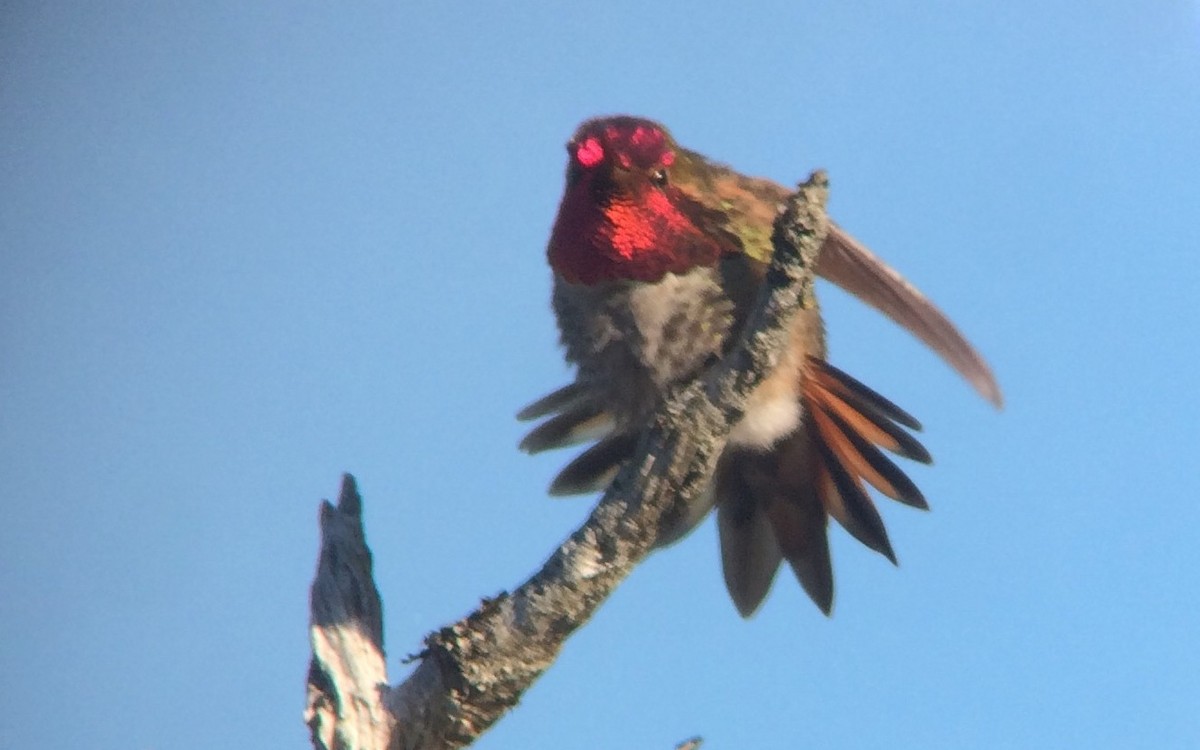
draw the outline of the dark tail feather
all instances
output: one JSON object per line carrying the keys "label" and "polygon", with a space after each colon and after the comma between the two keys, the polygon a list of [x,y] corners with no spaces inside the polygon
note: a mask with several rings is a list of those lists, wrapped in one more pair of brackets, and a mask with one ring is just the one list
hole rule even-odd
{"label": "dark tail feather", "polygon": [[624,461],[630,457],[636,445],[637,435],[617,434],[603,439],[583,452],[563,468],[551,484],[549,494],[557,496],[591,493],[605,489],[609,485]]}
{"label": "dark tail feather", "polygon": [[840,456],[824,442],[825,435],[814,435],[822,461],[818,482],[818,489],[826,511],[859,541],[896,563],[896,558],[881,517],[858,476],[850,473]]}
{"label": "dark tail feather", "polygon": [[759,607],[769,591],[782,558],[782,553],[774,535],[771,523],[765,512],[760,483],[756,481],[756,465],[765,457],[746,453],[736,453],[724,457],[714,480],[723,574],[728,591],[741,617],[750,617]]}
{"label": "dark tail feather", "polygon": [[826,511],[856,538],[895,563],[895,555],[881,518],[865,487],[865,481],[887,496],[918,508],[927,508],[926,501],[917,487],[898,467],[878,450],[877,445],[922,462],[931,461],[927,451],[902,426],[915,427],[920,424],[904,411],[850,376],[818,359],[810,358],[810,368],[803,387],[803,399],[807,415],[806,428],[820,461],[814,472],[815,489]]}
{"label": "dark tail feather", "polygon": [[888,399],[843,371],[824,360],[809,356],[809,362],[813,366],[809,374],[820,384],[863,413],[872,415],[873,420],[885,419],[893,421],[919,432],[923,427],[917,419]]}
{"label": "dark tail feather", "polygon": [[520,449],[531,454],[547,450],[559,448],[604,437],[614,428],[614,421],[611,415],[593,404],[581,403],[543,422],[526,435],[519,445]]}
{"label": "dark tail feather", "polygon": [[[920,424],[896,406],[891,410],[881,408],[881,404],[891,405],[890,401],[821,360],[809,357],[810,369],[809,376],[804,385],[806,401],[817,401],[829,414],[836,414],[851,432],[855,432],[865,439],[892,452],[922,463],[932,463],[930,453],[913,437],[900,424]],[[898,420],[896,413],[902,415],[907,421]]]}
{"label": "dark tail feather", "polygon": [[586,391],[577,383],[571,383],[549,394],[526,406],[517,413],[516,418],[521,421],[528,421],[564,411],[578,404],[586,398]]}
{"label": "dark tail feather", "polygon": [[751,616],[765,598],[780,562],[785,558],[806,592],[825,614],[831,612],[834,588],[827,538],[827,515],[812,488],[811,473],[814,463],[806,432],[799,431],[784,440],[768,453],[741,451],[727,455],[718,469],[716,488],[724,574],[729,594],[743,617]]}
{"label": "dark tail feather", "polygon": [[928,505],[921,491],[898,466],[884,455],[877,447],[866,440],[836,414],[828,411],[821,404],[814,404],[815,412],[830,420],[827,431],[838,442],[836,451],[849,470],[863,479],[881,493],[893,499],[916,508],[928,510]]}
{"label": "dark tail feather", "polygon": [[812,496],[801,502],[782,502],[771,505],[768,511],[774,533],[783,554],[806,593],[825,615],[831,614],[834,592],[833,574],[827,535],[827,518],[818,500]]}

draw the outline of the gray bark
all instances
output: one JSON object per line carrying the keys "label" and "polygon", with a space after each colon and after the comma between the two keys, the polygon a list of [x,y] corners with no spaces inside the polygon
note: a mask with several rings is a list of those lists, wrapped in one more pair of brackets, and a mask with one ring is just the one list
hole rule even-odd
{"label": "gray bark", "polygon": [[651,551],[657,539],[704,489],[731,428],[740,417],[746,398],[779,357],[793,313],[813,301],[812,287],[817,255],[829,228],[824,209],[829,188],[824,172],[816,172],[796,191],[775,223],[773,260],[757,305],[739,345],[722,362],[670,399],[643,433],[636,456],[626,464],[585,523],[557,548],[540,571],[513,591],[485,601],[474,613],[427,636],[415,671],[399,685],[388,688],[382,641],[382,605],[371,575],[371,559],[361,525],[361,503],[352,477],[346,476],[337,508],[324,502],[321,514],[322,548],[312,592],[310,629],[313,647],[306,715],[315,748],[425,750],[466,747],[518,702],[524,691],[552,664],[567,637],[585,623],[622,580]]}

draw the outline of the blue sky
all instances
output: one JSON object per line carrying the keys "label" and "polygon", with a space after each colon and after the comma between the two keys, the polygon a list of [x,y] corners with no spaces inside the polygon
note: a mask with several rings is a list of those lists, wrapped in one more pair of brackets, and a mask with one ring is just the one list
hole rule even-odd
{"label": "blue sky", "polygon": [[569,454],[522,456],[515,410],[570,377],[556,346],[543,251],[561,187],[565,139],[585,116],[623,111],[662,119],[682,142],[749,172],[792,183],[819,165],[831,171],[833,216],[935,298],[992,361],[1009,404],[997,415],[914,340],[840,292],[822,287],[833,361],[918,415],[937,465],[912,469],[934,512],[883,505],[901,568],[833,533],[838,597],[833,619],[824,619],[785,575],[756,619],[742,622],[722,591],[712,523],[640,567],[481,747],[666,747],[698,733],[713,747],[1193,747],[1200,743],[1200,675],[1196,476],[1200,170],[1200,14],[1192,2],[931,2],[916,4],[699,4],[403,3],[6,4],[0,12],[0,659],[0,746],[107,748],[301,747],[308,586],[315,562],[317,505],[349,470],[359,478],[381,591],[392,680],[426,633],[524,579],[588,513],[590,500],[548,500],[543,488]]}

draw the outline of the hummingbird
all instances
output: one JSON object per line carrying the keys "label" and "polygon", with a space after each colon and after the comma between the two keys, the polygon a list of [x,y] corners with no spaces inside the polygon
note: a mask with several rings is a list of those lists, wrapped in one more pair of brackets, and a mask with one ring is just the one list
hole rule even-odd
{"label": "hummingbird", "polygon": [[[519,420],[542,420],[520,443],[529,454],[581,443],[593,443],[563,468],[549,487],[553,496],[604,490],[635,449],[640,432],[669,393],[701,375],[736,344],[773,254],[771,235],[777,212],[791,191],[770,180],[746,176],[679,145],[662,124],[634,116],[609,116],[584,121],[569,141],[565,188],[546,250],[553,275],[552,303],[567,361],[576,366],[576,380],[520,410]],[[685,537],[715,506],[724,581],[738,613],[748,618],[760,607],[785,559],[808,596],[828,616],[835,590],[827,534],[830,517],[870,549],[897,563],[886,529],[866,487],[909,506],[928,509],[923,493],[884,452],[930,464],[930,454],[913,435],[922,425],[906,411],[827,361],[825,329],[818,305],[812,300],[791,322],[788,343],[777,363],[750,395],[741,418],[732,429],[706,491],[671,528],[660,530],[657,548]],[[877,309],[929,346],[998,409],[1003,396],[988,364],[945,316],[917,288],[832,221],[815,272]]]}

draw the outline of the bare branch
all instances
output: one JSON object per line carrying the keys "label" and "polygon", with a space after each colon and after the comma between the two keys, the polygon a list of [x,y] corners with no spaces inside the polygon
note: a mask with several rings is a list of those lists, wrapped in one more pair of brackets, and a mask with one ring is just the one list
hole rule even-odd
{"label": "bare branch", "polygon": [[313,746],[322,750],[384,750],[394,722],[383,706],[382,695],[387,685],[382,632],[382,604],[372,576],[372,558],[365,541],[361,515],[361,501],[353,477],[346,474],[336,508],[323,500],[320,512],[322,546],[310,599],[310,630],[313,652],[308,678],[308,695],[305,719],[311,731]]}
{"label": "bare branch", "polygon": [[[519,701],[520,696],[553,662],[567,637],[586,622],[612,591],[652,549],[661,529],[667,528],[706,487],[731,427],[741,415],[747,396],[773,366],[783,348],[792,315],[813,300],[812,283],[818,253],[829,228],[824,208],[829,187],[824,172],[816,172],[794,194],[776,223],[774,256],[758,303],[738,347],[703,378],[682,389],[666,403],[642,437],[636,455],[624,467],[586,522],[554,552],[540,571],[514,591],[487,601],[468,617],[427,636],[420,664],[396,689],[379,691],[377,680],[384,679],[378,621],[378,596],[370,579],[370,558],[362,539],[357,494],[353,493],[352,531],[342,532],[322,514],[323,550],[313,591],[313,644],[353,650],[314,655],[314,669],[310,676],[308,720],[318,747],[376,748],[364,739],[390,728],[390,749],[458,748],[469,744]],[[331,543],[332,533],[348,534],[362,549],[351,552]],[[326,557],[346,565],[351,571],[330,570]],[[384,697],[386,712],[369,703],[373,695]],[[313,674],[334,685],[314,687]],[[351,722],[353,730],[342,731],[341,722]],[[360,655],[368,665],[355,666]]]}

